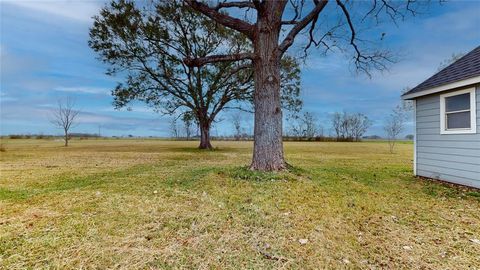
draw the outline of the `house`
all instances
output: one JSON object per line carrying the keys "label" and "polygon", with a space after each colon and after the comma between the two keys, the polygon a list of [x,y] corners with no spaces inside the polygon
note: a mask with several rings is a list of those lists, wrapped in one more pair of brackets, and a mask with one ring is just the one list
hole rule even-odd
{"label": "house", "polygon": [[480,188],[480,46],[429,78],[414,88],[402,95],[403,100],[413,100],[415,114],[414,169],[415,175],[441,180],[473,187]]}

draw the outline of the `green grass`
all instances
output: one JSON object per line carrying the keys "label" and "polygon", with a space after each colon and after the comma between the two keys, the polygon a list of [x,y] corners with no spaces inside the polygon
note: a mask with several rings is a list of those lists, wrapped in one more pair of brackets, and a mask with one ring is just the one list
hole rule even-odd
{"label": "green grass", "polygon": [[[230,269],[249,268],[262,269],[375,268],[474,269],[480,265],[480,245],[471,240],[480,238],[480,192],[474,190],[411,177],[412,143],[399,143],[395,154],[390,154],[386,142],[345,143],[285,142],[285,153],[290,166],[288,171],[280,173],[261,173],[248,170],[252,144],[248,142],[215,142],[216,151],[198,151],[195,142],[179,142],[155,140],[74,140],[68,148],[62,147],[60,142],[44,140],[1,140],[5,151],[0,152],[0,269],[52,268],[61,269],[95,268],[150,269]],[[308,239],[307,244],[300,244],[299,239]]]}

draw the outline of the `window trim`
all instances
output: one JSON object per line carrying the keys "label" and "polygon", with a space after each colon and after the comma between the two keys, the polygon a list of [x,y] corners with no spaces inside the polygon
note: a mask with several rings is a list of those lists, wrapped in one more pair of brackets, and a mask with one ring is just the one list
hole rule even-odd
{"label": "window trim", "polygon": [[[440,134],[469,134],[476,133],[476,92],[475,87],[471,88],[460,90],[440,95]],[[446,129],[446,113],[445,98],[458,95],[465,94],[470,93],[470,128],[466,129]],[[456,112],[467,111],[467,110],[456,111]],[[453,111],[449,113],[454,113]]]}

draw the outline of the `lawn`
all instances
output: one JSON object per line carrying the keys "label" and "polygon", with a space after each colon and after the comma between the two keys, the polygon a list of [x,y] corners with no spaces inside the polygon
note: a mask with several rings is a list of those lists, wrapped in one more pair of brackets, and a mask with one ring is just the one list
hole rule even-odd
{"label": "lawn", "polygon": [[168,269],[228,269],[251,268],[262,269],[363,268],[480,269],[480,203],[480,192],[412,177],[412,143],[400,143],[395,154],[388,153],[388,145],[382,142],[345,143],[285,142],[286,157],[292,167],[290,172],[275,174],[252,173],[245,168],[251,157],[252,142],[215,142],[216,151],[202,151],[195,149],[197,142],[176,142],[156,140],[74,140],[68,148],[62,147],[62,141],[33,140],[2,140],[5,152],[0,152],[0,269],[48,268],[69,269],[75,268]]}

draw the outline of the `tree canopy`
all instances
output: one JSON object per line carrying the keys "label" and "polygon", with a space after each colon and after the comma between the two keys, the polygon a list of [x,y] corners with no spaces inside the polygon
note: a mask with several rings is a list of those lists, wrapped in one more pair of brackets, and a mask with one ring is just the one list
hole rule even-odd
{"label": "tree canopy", "polygon": [[[237,109],[251,111],[253,96],[253,74],[252,65],[249,61],[221,62],[206,66],[188,66],[183,59],[204,57],[211,54],[235,54],[251,48],[251,43],[246,37],[203,16],[198,12],[177,1],[157,1],[136,3],[132,1],[117,0],[110,3],[100,10],[100,14],[94,18],[94,24],[90,31],[90,47],[98,53],[101,60],[109,65],[107,74],[124,79],[112,92],[116,108],[128,107],[132,101],[141,101],[161,113],[182,115],[188,113],[194,116],[201,129],[201,148],[211,148],[209,137],[209,129],[219,113],[226,109]],[[300,92],[300,69],[298,64],[293,58],[286,56],[282,60],[282,106],[290,110],[297,110],[301,107]]]}

